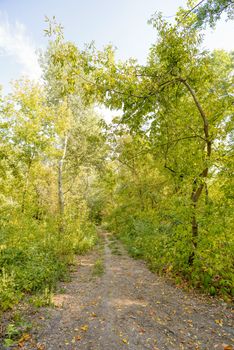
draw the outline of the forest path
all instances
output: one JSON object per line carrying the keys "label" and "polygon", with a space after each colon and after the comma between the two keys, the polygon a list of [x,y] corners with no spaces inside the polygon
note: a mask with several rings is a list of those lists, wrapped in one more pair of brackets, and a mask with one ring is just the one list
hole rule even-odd
{"label": "forest path", "polygon": [[72,274],[72,279],[70,283],[60,283],[60,289],[63,293],[54,295],[55,308],[41,308],[37,314],[30,317],[33,326],[31,339],[22,343],[20,349],[43,350],[73,350],[77,349],[86,350],[119,350],[123,349],[136,350],[148,349],[153,350],[201,349],[214,350],[232,349],[234,333],[231,323],[232,312],[230,306],[205,297],[193,295],[173,286],[164,279],[150,272],[142,261],[132,259],[128,256],[120,243],[115,241],[109,233],[103,233],[103,245],[85,256],[78,258],[79,262],[78,267]]}

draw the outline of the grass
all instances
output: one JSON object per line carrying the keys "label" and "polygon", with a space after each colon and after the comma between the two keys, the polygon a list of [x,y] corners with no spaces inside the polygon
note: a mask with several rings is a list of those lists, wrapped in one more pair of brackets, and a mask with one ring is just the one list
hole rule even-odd
{"label": "grass", "polygon": [[95,276],[101,277],[99,276],[103,275],[104,271],[104,263],[102,259],[100,258],[98,259],[97,259],[93,267],[92,275]]}

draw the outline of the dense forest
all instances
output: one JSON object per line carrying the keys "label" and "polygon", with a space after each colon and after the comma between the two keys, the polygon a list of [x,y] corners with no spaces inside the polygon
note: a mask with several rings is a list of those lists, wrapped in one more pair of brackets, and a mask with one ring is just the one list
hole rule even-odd
{"label": "dense forest", "polygon": [[[233,15],[233,2],[226,0],[207,1],[198,4],[190,1],[187,9],[179,9],[173,23],[168,21],[159,13],[154,14],[149,22],[155,29],[158,38],[150,47],[146,64],[142,65],[134,59],[123,61],[117,60],[112,45],[100,51],[92,43],[81,49],[64,38],[62,26],[53,19],[46,18],[45,34],[48,38],[48,46],[39,59],[44,75],[40,83],[22,79],[13,84],[11,93],[1,96],[0,105],[0,293],[0,307],[3,311],[11,308],[26,296],[36,305],[46,305],[57,281],[68,278],[68,269],[76,254],[81,254],[93,247],[99,239],[95,228],[101,225],[114,233],[125,245],[132,256],[146,261],[152,271],[168,275],[179,285],[188,285],[213,296],[217,295],[228,301],[233,293],[233,233],[234,229],[233,212],[233,103],[233,83],[234,53],[221,50],[207,51],[202,46],[204,26],[213,26],[224,12],[230,20]],[[116,112],[116,116],[109,125],[97,111],[98,104]]]}

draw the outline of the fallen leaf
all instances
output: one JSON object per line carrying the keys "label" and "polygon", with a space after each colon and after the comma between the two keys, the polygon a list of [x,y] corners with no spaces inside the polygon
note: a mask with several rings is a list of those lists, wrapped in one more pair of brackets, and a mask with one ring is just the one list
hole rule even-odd
{"label": "fallen leaf", "polygon": [[87,331],[88,329],[88,325],[83,325],[85,326],[81,326],[81,330],[83,331]]}
{"label": "fallen leaf", "polygon": [[20,338],[18,342],[18,346],[22,348],[23,347],[25,342],[29,340],[31,337],[31,335],[29,334],[23,334],[21,338]]}
{"label": "fallen leaf", "polygon": [[19,342],[24,342],[30,339],[31,337],[31,335],[29,334],[23,334],[21,338],[20,337]]}
{"label": "fallen leaf", "polygon": [[37,343],[36,346],[37,346],[37,350],[45,350],[45,345],[41,344],[42,343]]}
{"label": "fallen leaf", "polygon": [[215,320],[215,323],[221,326],[222,328],[223,324],[223,320],[222,319],[218,320],[219,319]]}
{"label": "fallen leaf", "polygon": [[142,328],[138,331],[141,333],[145,333],[145,329]]}

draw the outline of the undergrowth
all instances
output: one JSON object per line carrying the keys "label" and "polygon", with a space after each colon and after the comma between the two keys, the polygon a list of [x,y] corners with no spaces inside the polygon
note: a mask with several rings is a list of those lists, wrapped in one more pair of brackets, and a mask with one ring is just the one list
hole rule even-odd
{"label": "undergrowth", "polygon": [[82,254],[92,247],[96,242],[96,234],[95,227],[91,224],[87,222],[77,222],[68,224],[64,232],[58,233],[56,222],[52,221],[47,221],[41,222],[37,220],[24,218],[20,216],[2,226],[0,234],[0,310],[4,311],[11,308],[21,300],[26,295],[33,293],[35,296],[31,301],[38,306],[49,303],[49,296],[55,287],[58,280],[65,280],[68,275],[68,268],[74,261],[75,254]]}
{"label": "undergrowth", "polygon": [[131,216],[119,211],[117,216],[115,213],[114,220],[109,219],[109,229],[116,233],[126,246],[131,256],[135,258],[139,258],[143,259],[147,262],[150,269],[161,274],[166,274],[173,278],[176,283],[189,285],[192,287],[197,288],[213,296],[217,295],[222,296],[224,300],[229,301],[234,294],[233,267],[233,259],[231,246],[232,238],[230,229],[222,232],[217,232],[217,227],[207,220],[204,225],[200,224],[200,233],[195,254],[194,260],[192,265],[189,264],[189,257],[191,253],[191,235],[189,221],[185,223],[175,215],[170,217],[165,215],[163,218],[156,215],[150,216],[150,212],[144,213],[139,213]]}

